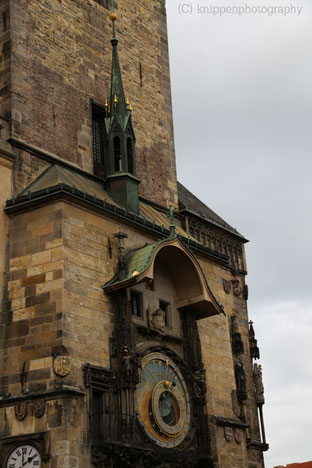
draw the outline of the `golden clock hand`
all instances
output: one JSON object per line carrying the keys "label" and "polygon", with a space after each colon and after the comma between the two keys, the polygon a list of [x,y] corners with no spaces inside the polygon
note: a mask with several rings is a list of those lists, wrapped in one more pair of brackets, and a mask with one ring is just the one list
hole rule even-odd
{"label": "golden clock hand", "polygon": [[166,365],[165,378],[166,383],[168,380],[168,374],[169,364],[169,360],[166,360]]}

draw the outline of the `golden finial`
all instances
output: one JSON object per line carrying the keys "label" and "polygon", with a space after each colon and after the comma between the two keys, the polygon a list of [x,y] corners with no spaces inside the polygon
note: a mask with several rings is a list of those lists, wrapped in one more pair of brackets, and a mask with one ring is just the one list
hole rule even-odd
{"label": "golden finial", "polygon": [[126,105],[129,109],[130,104],[129,99],[127,96],[126,103]]}
{"label": "golden finial", "polygon": [[110,13],[109,17],[112,22],[115,22],[117,19],[117,14],[113,12],[111,13]]}
{"label": "golden finial", "polygon": [[129,111],[132,112],[133,110],[132,104],[130,102],[129,104]]}
{"label": "golden finial", "polygon": [[106,99],[105,98],[105,102],[104,106],[106,109],[107,110],[109,106],[108,104],[108,100]]}
{"label": "golden finial", "polygon": [[118,102],[117,96],[115,95],[114,94],[113,103],[115,104],[119,103]]}

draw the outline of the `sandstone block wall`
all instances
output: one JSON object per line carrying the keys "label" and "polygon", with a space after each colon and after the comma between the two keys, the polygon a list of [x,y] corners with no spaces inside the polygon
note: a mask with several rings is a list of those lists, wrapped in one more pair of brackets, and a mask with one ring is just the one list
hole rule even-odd
{"label": "sandstone block wall", "polygon": [[[14,404],[5,408],[0,408],[0,431],[1,435],[8,436],[13,435],[17,437],[29,435],[29,440],[38,444],[44,455],[49,454],[48,458],[44,458],[42,466],[45,468],[77,468],[82,467],[91,468],[91,464],[89,455],[86,450],[86,430],[88,423],[86,417],[85,404],[83,398],[64,398],[51,396],[47,399],[45,413],[41,418],[37,418],[34,413],[33,406],[33,399],[26,400],[28,411],[27,415],[23,421],[18,421],[15,416],[14,411]],[[43,438],[33,439],[32,440],[33,434],[40,434]],[[6,452],[6,448],[2,446],[2,452]]]}
{"label": "sandstone block wall", "polygon": [[[224,427],[215,427],[215,437],[213,444],[222,468],[247,467],[250,463],[253,468],[262,468],[263,464],[262,452],[252,450],[246,450],[246,437],[258,441],[260,436],[254,387],[252,362],[250,357],[248,331],[248,318],[247,303],[243,296],[236,297],[232,294],[228,294],[224,291],[222,279],[231,281],[233,277],[229,269],[220,266],[200,259],[200,263],[207,278],[210,287],[218,301],[224,306],[225,315],[220,315],[199,321],[199,329],[204,363],[206,370],[208,388],[207,399],[207,411],[210,416],[219,416],[227,418],[238,418],[240,414],[238,403],[234,397],[236,388],[234,368],[235,360],[231,345],[231,318],[234,314],[238,318],[239,326],[244,348],[244,354],[239,356],[243,364],[247,379],[247,399],[243,407],[243,413],[250,428],[244,431],[244,442],[239,446],[234,439],[230,442],[226,441],[224,435]],[[245,278],[241,275],[239,279],[242,288],[245,283]]]}
{"label": "sandstone block wall", "polygon": [[21,375],[24,364],[34,360],[40,360],[34,367],[30,366],[27,373],[27,386],[34,389],[46,389],[51,375],[51,365],[43,359],[50,357],[52,348],[62,343],[62,321],[63,317],[62,298],[64,282],[62,271],[62,242],[61,233],[62,213],[60,204],[46,206],[30,212],[15,216],[10,221],[9,230],[8,259],[8,270],[5,276],[5,284],[3,310],[1,321],[1,348],[0,393],[10,392],[17,395],[21,393]]}
{"label": "sandstone block wall", "polygon": [[[114,311],[109,297],[104,294],[101,286],[116,274],[117,256],[117,240],[112,237],[121,229],[130,236],[126,241],[126,252],[156,240],[144,233],[139,232],[131,225],[121,225],[116,221],[63,201],[59,201],[21,214],[12,215],[10,220],[9,269],[6,278],[6,301],[1,326],[1,363],[0,394],[10,392],[15,396],[20,396],[26,387],[34,391],[54,390],[56,385],[61,381],[66,385],[84,390],[82,365],[87,362],[104,367],[110,368],[110,342],[114,327]],[[207,411],[210,421],[212,450],[221,468],[247,467],[251,459],[254,468],[262,468],[261,452],[247,453],[245,439],[240,445],[234,440],[227,442],[224,436],[224,428],[216,425],[215,417],[237,418],[232,398],[235,387],[234,365],[230,334],[230,321],[232,314],[238,315],[245,349],[244,364],[248,380],[248,402],[246,406],[247,419],[251,427],[247,432],[248,436],[259,437],[249,351],[246,300],[225,294],[221,278],[232,279],[229,270],[200,257],[200,262],[213,294],[224,306],[226,313],[198,321],[204,363],[207,376]],[[45,418],[39,421],[28,416],[23,424],[17,423],[12,412],[13,406],[1,410],[0,424],[13,434],[37,432],[43,427],[50,433],[52,458],[55,468],[72,459],[73,466],[90,466],[88,447],[88,411],[87,398],[57,403],[50,397]],[[71,357],[73,365],[70,374],[62,379],[53,372],[53,351],[61,345]],[[71,428],[71,419],[79,406],[82,420]],[[22,385],[21,378],[23,372],[25,377]]]}

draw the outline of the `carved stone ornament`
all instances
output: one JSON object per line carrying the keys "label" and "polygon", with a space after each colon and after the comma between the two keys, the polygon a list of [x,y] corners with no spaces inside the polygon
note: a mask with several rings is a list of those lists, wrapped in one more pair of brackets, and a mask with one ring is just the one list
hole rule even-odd
{"label": "carved stone ornament", "polygon": [[152,313],[150,313],[150,307],[149,310],[149,320],[150,326],[159,332],[159,333],[164,334],[165,332],[165,313],[162,309],[158,308]]}
{"label": "carved stone ornament", "polygon": [[207,392],[207,388],[205,371],[203,370],[196,370],[194,374],[193,375],[194,387],[195,393],[198,398],[205,396]]}
{"label": "carved stone ornament", "polygon": [[34,400],[33,403],[33,412],[36,418],[40,418],[43,417],[44,414],[46,409],[46,403],[45,399],[41,398],[42,399]]}
{"label": "carved stone ornament", "polygon": [[243,354],[244,350],[244,347],[239,327],[238,318],[237,316],[233,315],[231,318],[231,333],[232,349],[234,354]]}
{"label": "carved stone ornament", "polygon": [[57,356],[54,358],[53,365],[53,369],[56,375],[63,377],[67,376],[71,371],[72,367],[72,361],[71,357],[67,356]]}
{"label": "carved stone ornament", "polygon": [[14,408],[16,417],[19,421],[23,421],[26,417],[28,413],[28,406],[27,402],[24,402],[20,401],[16,403]]}
{"label": "carved stone ornament", "polygon": [[225,439],[227,442],[231,442],[233,438],[233,428],[229,427],[230,426],[225,426],[224,429],[224,435]]}
{"label": "carved stone ornament", "polygon": [[231,281],[223,279],[222,279],[224,291],[228,294],[231,292]]}
{"label": "carved stone ornament", "polygon": [[239,401],[243,401],[247,399],[247,382],[246,375],[244,369],[243,362],[239,361],[235,364],[234,371],[235,369],[235,374],[237,390],[237,396]]}
{"label": "carved stone ornament", "polygon": [[249,331],[248,331],[250,346],[250,354],[252,359],[260,359],[260,352],[259,348],[257,344],[257,341],[255,337],[255,332],[253,327],[253,323],[251,320],[249,323]]}
{"label": "carved stone ornament", "polygon": [[110,370],[97,366],[93,366],[88,363],[83,365],[84,378],[84,382],[86,386],[99,386],[102,388],[110,388],[115,378],[114,373]]}
{"label": "carved stone ornament", "polygon": [[240,283],[238,279],[235,279],[231,281],[233,288],[233,292],[236,297],[239,297],[242,293],[242,289],[240,285]]}
{"label": "carved stone ornament", "polygon": [[122,374],[125,380],[129,382],[132,382],[136,384],[139,382],[139,376],[141,365],[136,354],[133,352],[131,352],[128,346],[123,346],[122,351],[121,357],[122,369]]}
{"label": "carved stone ornament", "polygon": [[239,444],[241,444],[243,440],[243,433],[242,429],[236,428],[234,429],[234,433],[235,441]]}

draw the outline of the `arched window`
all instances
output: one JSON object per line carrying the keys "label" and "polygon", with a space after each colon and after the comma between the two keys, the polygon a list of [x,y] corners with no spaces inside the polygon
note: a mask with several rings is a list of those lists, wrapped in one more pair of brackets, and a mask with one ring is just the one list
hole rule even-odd
{"label": "arched window", "polygon": [[113,140],[114,152],[114,168],[115,172],[117,172],[121,171],[121,155],[120,144],[120,140],[119,136],[115,136]]}
{"label": "arched window", "polygon": [[133,145],[132,140],[129,136],[127,139],[127,166],[129,174],[134,172],[133,155]]}

